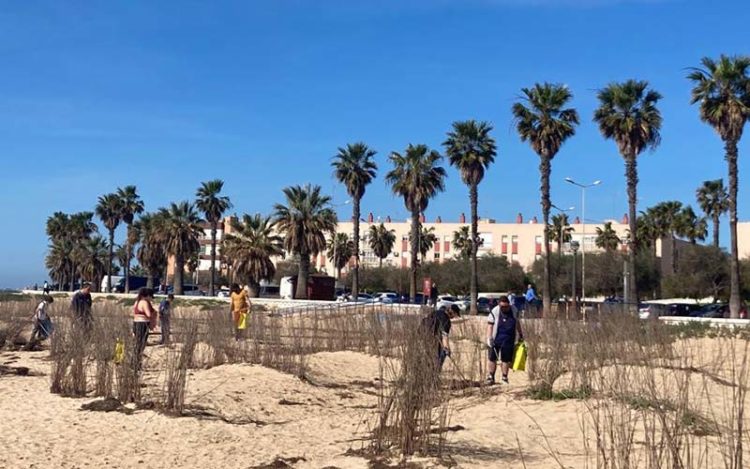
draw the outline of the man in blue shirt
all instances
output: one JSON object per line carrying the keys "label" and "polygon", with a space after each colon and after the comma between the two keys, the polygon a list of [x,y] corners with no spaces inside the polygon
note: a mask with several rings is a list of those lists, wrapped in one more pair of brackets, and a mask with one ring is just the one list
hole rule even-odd
{"label": "man in blue shirt", "polygon": [[492,386],[495,382],[495,375],[498,359],[501,363],[502,381],[508,384],[508,373],[514,354],[517,336],[523,342],[523,336],[520,323],[515,316],[515,308],[511,305],[508,297],[503,295],[499,299],[499,305],[492,310],[488,317],[487,326],[487,344],[489,348],[488,357],[488,375],[485,383]]}
{"label": "man in blue shirt", "polygon": [[537,298],[535,290],[532,284],[529,284],[526,291],[525,296],[526,301],[528,304],[532,304],[536,302]]}

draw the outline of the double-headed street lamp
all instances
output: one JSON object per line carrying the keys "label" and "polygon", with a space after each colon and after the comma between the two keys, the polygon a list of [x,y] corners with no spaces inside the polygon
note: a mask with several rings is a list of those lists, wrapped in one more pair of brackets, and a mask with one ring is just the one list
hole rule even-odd
{"label": "double-headed street lamp", "polygon": [[587,188],[589,188],[600,185],[602,181],[600,180],[596,180],[588,184],[582,184],[575,181],[571,177],[566,177],[565,181],[576,186],[581,188],[582,192],[581,218],[582,226],[582,233],[581,252],[582,256],[581,267],[582,272],[581,287],[581,296],[583,304],[584,318],[585,320],[585,264],[586,230],[585,207],[585,192]]}

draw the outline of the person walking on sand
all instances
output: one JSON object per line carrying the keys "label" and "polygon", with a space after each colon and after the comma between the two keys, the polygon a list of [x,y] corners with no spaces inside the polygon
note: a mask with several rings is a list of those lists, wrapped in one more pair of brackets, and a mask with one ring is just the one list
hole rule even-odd
{"label": "person walking on sand", "polygon": [[47,280],[45,280],[43,284],[43,291],[44,295],[49,295],[50,289],[49,284]]}
{"label": "person walking on sand", "polygon": [[50,336],[52,331],[52,323],[47,310],[49,305],[54,302],[53,297],[45,295],[37,306],[32,317],[33,327],[29,340],[23,350],[31,350],[36,346],[38,342],[44,340]]}
{"label": "person walking on sand", "polygon": [[485,384],[490,385],[495,384],[495,376],[498,359],[501,363],[502,381],[508,385],[508,374],[515,350],[516,338],[523,342],[523,335],[520,324],[515,316],[515,312],[507,296],[503,295],[499,299],[499,305],[491,311],[488,317],[487,326],[487,344],[489,348],[488,355],[488,374]]}
{"label": "person walking on sand", "polygon": [[140,370],[141,366],[142,355],[147,343],[149,331],[154,329],[155,324],[156,312],[152,306],[153,294],[153,290],[145,287],[139,289],[133,309],[133,332],[135,339],[134,362],[134,367],[136,371]]}
{"label": "person walking on sand", "polygon": [[174,300],[174,294],[169,294],[166,298],[161,301],[159,307],[159,315],[161,335],[160,345],[167,345],[170,343],[171,321],[171,316],[172,304]]}
{"label": "person walking on sand", "polygon": [[239,286],[236,282],[230,288],[231,293],[230,297],[232,317],[235,330],[235,340],[239,341],[241,337],[245,324],[247,320],[247,316],[250,312],[250,304],[248,298],[247,291]]}
{"label": "person walking on sand", "polygon": [[[451,356],[451,351],[449,337],[452,325],[451,321],[460,316],[460,310],[457,305],[453,304],[448,307],[443,306],[436,310],[428,316],[423,319],[422,326],[425,331],[429,336],[430,340],[434,340],[437,351],[436,356],[439,370],[441,369],[447,357]],[[433,346],[430,346],[430,350],[434,350]]]}
{"label": "person walking on sand", "polygon": [[93,324],[91,288],[91,283],[85,282],[80,290],[77,291],[73,296],[71,302],[71,308],[73,312],[76,323],[83,327],[84,331],[89,332]]}

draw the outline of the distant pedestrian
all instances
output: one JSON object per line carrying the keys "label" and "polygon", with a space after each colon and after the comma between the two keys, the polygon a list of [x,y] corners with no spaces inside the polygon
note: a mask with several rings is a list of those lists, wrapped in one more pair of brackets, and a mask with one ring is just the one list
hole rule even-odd
{"label": "distant pedestrian", "polygon": [[515,309],[510,303],[508,297],[503,295],[499,299],[499,305],[489,314],[487,324],[487,344],[489,348],[488,357],[488,375],[485,384],[490,385],[495,384],[495,376],[498,359],[501,363],[502,381],[508,384],[508,373],[513,358],[517,338],[523,342],[523,335],[520,324],[515,315]]}
{"label": "distant pedestrian", "polygon": [[430,306],[435,307],[437,306],[437,302],[439,293],[438,289],[437,284],[433,282],[430,289]]}
{"label": "distant pedestrian", "polygon": [[45,280],[43,284],[43,292],[45,295],[49,295],[50,289],[48,282],[48,281]]}
{"label": "distant pedestrian", "polygon": [[139,371],[141,367],[142,355],[147,343],[149,330],[153,330],[155,323],[156,312],[153,308],[152,303],[154,293],[152,289],[143,287],[139,291],[133,309],[133,332],[135,339],[134,359],[133,364],[136,371]]}
{"label": "distant pedestrian", "polygon": [[38,285],[36,282],[33,286],[33,291],[38,291]]}
{"label": "distant pedestrian", "polygon": [[532,284],[528,284],[527,290],[525,294],[525,299],[528,305],[529,304],[535,304],[538,298],[537,297],[536,292]]}
{"label": "distant pedestrian", "polygon": [[54,302],[53,298],[45,295],[37,306],[32,317],[33,328],[29,340],[24,348],[26,350],[32,350],[38,342],[44,340],[50,336],[52,332],[52,322],[47,310],[49,305]]}
{"label": "distant pedestrian", "polygon": [[[423,331],[427,333],[430,341],[434,341],[434,345],[430,345],[428,353],[434,353],[437,360],[438,369],[441,369],[447,357],[451,356],[451,351],[449,337],[452,325],[451,321],[460,316],[460,310],[457,305],[453,304],[448,307],[443,306],[433,312],[422,320],[421,326]],[[436,353],[431,351],[436,349]]]}
{"label": "distant pedestrian", "polygon": [[159,306],[159,315],[161,335],[160,345],[167,345],[170,343],[171,321],[172,304],[174,300],[174,294],[170,294],[163,300],[162,300]]}
{"label": "distant pedestrian", "polygon": [[230,289],[230,297],[232,317],[235,330],[235,340],[239,341],[243,332],[242,331],[246,328],[248,316],[250,312],[250,304],[248,298],[247,291],[236,283],[233,283]]}
{"label": "distant pedestrian", "polygon": [[91,288],[91,283],[85,282],[80,290],[77,291],[73,296],[71,302],[71,307],[76,323],[83,327],[86,332],[90,331],[93,324]]}

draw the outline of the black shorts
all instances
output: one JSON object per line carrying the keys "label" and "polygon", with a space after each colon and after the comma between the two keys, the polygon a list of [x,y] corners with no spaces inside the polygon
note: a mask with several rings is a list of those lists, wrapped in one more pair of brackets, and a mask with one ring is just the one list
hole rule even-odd
{"label": "black shorts", "polygon": [[514,351],[514,345],[502,345],[504,346],[490,348],[488,352],[488,361],[495,363],[498,361],[498,353],[501,362],[506,363],[510,363],[513,361]]}

